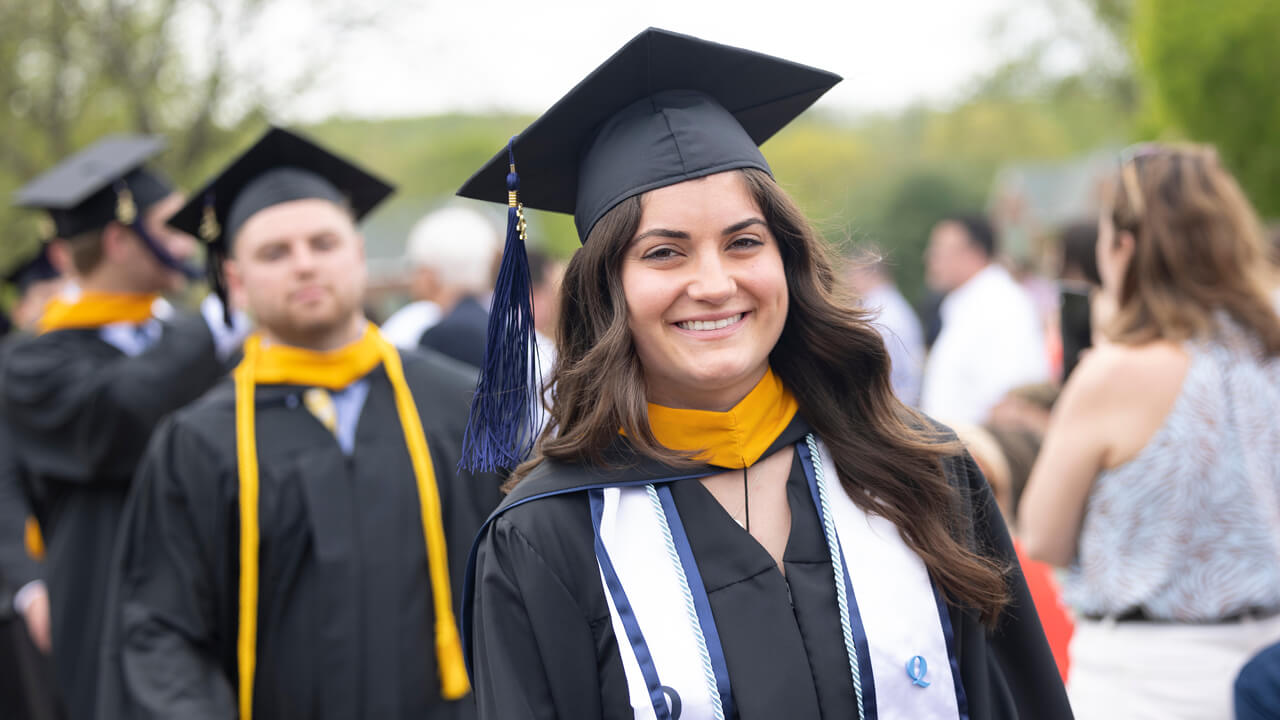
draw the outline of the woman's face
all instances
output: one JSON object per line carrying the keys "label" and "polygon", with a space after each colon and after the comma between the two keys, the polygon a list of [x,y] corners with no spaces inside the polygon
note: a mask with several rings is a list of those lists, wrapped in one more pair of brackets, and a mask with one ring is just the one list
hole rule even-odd
{"label": "woman's face", "polygon": [[729,171],[650,191],[641,198],[642,216],[635,236],[624,251],[621,276],[629,313],[629,326],[644,371],[649,401],[666,406],[726,411],[748,393],[766,372],[769,354],[781,335],[788,309],[786,278],[778,244],[739,173]]}

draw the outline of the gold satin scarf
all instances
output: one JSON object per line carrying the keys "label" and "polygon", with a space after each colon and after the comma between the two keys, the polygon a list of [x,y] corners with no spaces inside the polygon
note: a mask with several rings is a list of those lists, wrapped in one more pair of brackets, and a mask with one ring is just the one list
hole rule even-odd
{"label": "gold satin scarf", "polygon": [[723,412],[671,408],[650,403],[648,409],[651,430],[660,444],[673,450],[695,452],[697,460],[719,467],[734,469],[749,467],[757,461],[790,423],[799,408],[795,398],[770,368],[749,394],[731,409]]}
{"label": "gold satin scarf", "polygon": [[154,294],[83,292],[74,300],[57,297],[48,302],[37,324],[38,332],[42,334],[56,330],[96,328],[117,323],[141,324],[151,318],[153,306],[159,296]]}
{"label": "gold satin scarf", "polygon": [[259,336],[251,336],[244,345],[244,359],[233,373],[236,397],[236,430],[240,493],[240,589],[238,654],[240,719],[251,720],[256,652],[259,568],[259,483],[255,426],[255,388],[258,383],[303,385],[338,390],[360,379],[381,364],[388,374],[417,485],[435,614],[435,634],[442,698],[450,700],[464,697],[470,690],[452,604],[446,544],[437,482],[420,418],[405,377],[399,352],[370,323],[361,339],[343,348],[325,353],[278,345],[263,348]]}

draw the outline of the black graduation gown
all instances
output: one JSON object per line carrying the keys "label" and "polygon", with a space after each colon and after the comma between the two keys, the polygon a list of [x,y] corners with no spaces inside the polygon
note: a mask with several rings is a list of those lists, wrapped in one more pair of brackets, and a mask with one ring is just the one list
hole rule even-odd
{"label": "black graduation gown", "polygon": [[[579,491],[527,500],[542,494],[606,482],[691,475],[634,457],[626,470],[608,471],[546,462],[514,489],[482,533],[475,552],[472,614],[467,618],[469,659],[481,718],[632,718],[624,671],[594,552],[587,493]],[[857,713],[840,626],[827,545],[797,456],[786,485],[793,523],[784,556],[785,578],[767,552],[739,526],[696,479],[677,480],[670,486],[707,592],[725,656],[738,716],[743,720],[783,718],[857,718]],[[968,454],[946,461],[947,478],[962,491],[973,526],[972,541],[1012,568],[1008,578],[1012,601],[992,633],[971,612],[949,607],[956,653],[971,720],[1070,719],[1065,692],[1016,560],[1010,539],[984,478]],[[801,438],[807,429],[797,418],[770,451]]]}
{"label": "black graduation gown", "polygon": [[[344,454],[334,436],[300,404],[300,386],[260,386],[256,392],[256,424],[260,485],[260,576],[254,716],[261,719],[473,718],[472,698],[445,704],[440,699],[428,563],[414,475],[389,380],[381,366],[368,375],[370,385],[356,431],[353,454]],[[120,577],[106,652],[115,659],[104,663],[103,718],[231,718],[237,714],[237,642],[239,587],[239,496],[233,385],[229,379],[160,428],[139,472],[119,550]],[[404,369],[427,437],[441,497],[455,607],[471,539],[500,499],[500,477],[455,472],[475,378],[473,372],[436,354],[402,353]]]}
{"label": "black graduation gown", "polygon": [[50,595],[54,661],[58,683],[72,720],[92,719],[98,671],[97,664],[112,545],[131,479],[151,433],[163,416],[195,399],[224,373],[216,356],[213,338],[202,317],[182,314],[164,324],[160,337],[141,354],[131,358],[101,338],[97,330],[63,329],[19,341],[7,352],[0,377],[5,415],[32,496],[38,498],[35,509],[46,543],[45,575]]}

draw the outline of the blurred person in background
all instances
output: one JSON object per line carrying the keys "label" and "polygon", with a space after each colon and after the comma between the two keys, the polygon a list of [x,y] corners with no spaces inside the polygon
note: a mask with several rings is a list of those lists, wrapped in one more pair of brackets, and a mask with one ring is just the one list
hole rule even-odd
{"label": "blurred person in background", "polygon": [[[44,548],[28,494],[31,490],[6,425],[0,419],[0,706],[15,717],[42,720],[60,716],[51,663],[50,609],[43,568]],[[42,243],[35,254],[19,263],[4,280],[17,293],[10,313],[13,331],[0,342],[0,352],[23,335],[33,332],[46,303],[59,293],[64,279],[50,258],[49,245]]]}
{"label": "blurred person in background", "polygon": [[1073,628],[1071,617],[1062,601],[1060,589],[1050,566],[1027,557],[1018,539],[1017,507],[1041,444],[1041,437],[1027,428],[990,423],[982,425],[962,423],[953,427],[959,439],[970,453],[988,481],[1001,513],[1012,534],[1016,556],[1060,674],[1064,682],[1068,679],[1069,661],[1068,647]]}
{"label": "blurred person in background", "polygon": [[49,633],[60,696],[72,720],[94,717],[99,650],[112,549],[135,469],[157,424],[169,413],[195,399],[224,373],[225,362],[238,345],[247,319],[228,329],[223,303],[209,297],[197,315],[177,312],[161,295],[180,291],[198,272],[187,263],[198,247],[193,236],[167,228],[164,221],[181,205],[184,197],[146,163],[164,147],[163,139],[146,136],[107,136],[58,164],[17,191],[17,205],[47,212],[54,225],[53,253],[66,259],[68,281],[40,312],[35,335],[19,339],[5,352],[0,380],[5,418],[47,551],[44,572],[49,608]]}
{"label": "blurred person in background", "polygon": [[925,354],[921,324],[913,309],[899,291],[883,258],[877,254],[860,250],[847,258],[845,279],[860,307],[876,314],[871,324],[882,336],[889,354],[891,363],[891,381],[895,394],[906,404],[913,407],[919,404],[920,387],[923,359]]}
{"label": "blurred person in background", "polygon": [[1280,637],[1280,362],[1280,322],[1270,296],[1270,274],[1261,229],[1250,203],[1210,147],[1151,145],[1127,154],[1100,218],[1097,251],[1103,298],[1114,311],[1097,329],[1104,340],[1082,362],[1065,387],[1021,505],[1022,539],[1031,557],[1067,568],[1063,594],[1079,616],[1071,647],[1071,697],[1077,718],[1231,718],[1232,680],[1249,655]]}
{"label": "blurred person in background", "polygon": [[137,471],[135,494],[120,535],[115,594],[105,640],[102,706],[106,718],[372,719],[457,720],[474,717],[454,613],[470,540],[500,498],[498,477],[456,471],[474,372],[437,354],[397,350],[365,317],[360,303],[367,285],[364,238],[355,224],[393,191],[378,178],[287,130],[273,128],[204,187],[172,220],[175,227],[202,234],[213,257],[210,282],[252,312],[258,323],[232,376],[161,425]]}
{"label": "blurred person in background", "polygon": [[[410,287],[411,302],[394,313],[381,327],[382,333],[398,347],[409,349],[424,344],[423,334],[454,312],[460,313],[449,322],[474,328],[477,319],[483,317],[479,347],[483,349],[483,334],[487,321],[487,297],[491,289],[495,257],[502,251],[499,229],[487,216],[467,207],[449,206],[429,213],[419,220],[410,231],[406,257],[411,270]],[[468,344],[464,338],[458,351],[445,353],[460,359],[459,355],[474,357],[474,342]]]}
{"label": "blurred person in background", "polygon": [[925,256],[927,285],[934,291],[947,293],[941,305],[942,329],[926,361],[922,385],[921,408],[926,414],[951,422],[982,423],[992,407],[1013,386],[1048,380],[1048,366],[1039,320],[1028,295],[996,260],[995,233],[989,221],[978,215],[958,215],[939,222],[933,229]]}
{"label": "blurred person in background", "polygon": [[426,258],[424,264],[434,268],[440,284],[436,300],[442,311],[441,318],[421,334],[418,344],[477,368],[483,364],[490,298],[503,243],[499,227],[485,215],[471,208],[451,206],[429,214],[415,226],[411,234],[411,242],[419,256]]}

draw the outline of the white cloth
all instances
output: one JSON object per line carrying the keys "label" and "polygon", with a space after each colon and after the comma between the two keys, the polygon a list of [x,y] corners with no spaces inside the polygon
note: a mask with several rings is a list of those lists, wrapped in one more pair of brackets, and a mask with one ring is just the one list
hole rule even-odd
{"label": "white cloth", "polygon": [[982,423],[990,410],[1009,390],[1025,384],[1048,381],[1049,371],[1042,330],[1031,300],[1003,267],[992,264],[948,295],[941,305],[942,329],[926,362],[922,388],[921,409],[927,414],[947,422]]}
{"label": "white cloth", "polygon": [[239,349],[252,329],[252,323],[245,311],[233,310],[231,316],[232,326],[227,326],[224,305],[220,298],[211,293],[205,297],[200,306],[201,314],[209,328],[215,344],[215,353],[218,359],[225,362]]}
{"label": "white cloth", "polygon": [[1256,652],[1280,639],[1280,616],[1264,620],[1217,624],[1183,624],[1140,622],[1093,621],[1077,619],[1070,647],[1069,697],[1076,720],[1231,720],[1233,716],[1233,683],[1241,667]]}
{"label": "white cloth", "polygon": [[[959,715],[954,679],[937,600],[926,568],[921,558],[905,544],[895,524],[880,516],[869,514],[853,502],[840,484],[834,462],[824,446],[819,444],[820,456],[829,490],[829,501],[867,641],[873,672],[878,720],[955,720]],[[914,684],[907,665],[918,655],[926,661],[925,688]]]}
{"label": "white cloth", "polygon": [[418,347],[422,334],[441,320],[443,313],[439,305],[430,301],[415,301],[404,306],[391,315],[383,324],[380,329],[384,337],[397,347],[403,349],[413,349]]}
{"label": "white cloth", "polygon": [[869,290],[860,300],[861,307],[878,314],[872,324],[882,336],[891,359],[892,369],[891,380],[894,391],[905,404],[915,407],[919,403],[922,368],[925,351],[921,324],[915,312],[895,286],[886,283]]}
{"label": "white cloth", "polygon": [[[681,720],[701,720],[713,718],[713,700],[702,662],[702,656],[689,620],[686,600],[680,585],[679,569],[666,552],[666,540],[646,487],[605,489],[600,535],[639,624],[662,684],[673,689],[678,695],[682,707]],[[605,591],[619,647],[635,718],[642,720],[656,717],[646,682],[611,594]],[[602,571],[602,586],[608,587]]]}

